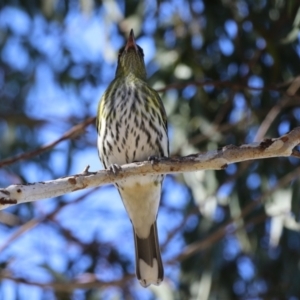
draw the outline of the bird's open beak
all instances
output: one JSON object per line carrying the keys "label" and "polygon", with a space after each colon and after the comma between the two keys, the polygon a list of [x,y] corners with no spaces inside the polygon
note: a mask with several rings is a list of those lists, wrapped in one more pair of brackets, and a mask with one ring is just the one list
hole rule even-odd
{"label": "bird's open beak", "polygon": [[128,51],[130,49],[135,49],[133,50],[138,51],[138,48],[136,44],[134,34],[133,29],[131,29],[128,40],[127,41],[127,45],[126,43],[125,50]]}

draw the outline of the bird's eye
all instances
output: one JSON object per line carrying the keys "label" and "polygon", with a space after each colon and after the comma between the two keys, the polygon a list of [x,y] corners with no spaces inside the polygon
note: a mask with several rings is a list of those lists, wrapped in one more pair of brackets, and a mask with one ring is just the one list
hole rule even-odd
{"label": "bird's eye", "polygon": [[138,50],[141,56],[144,57],[144,53],[142,48],[139,46],[138,45]]}
{"label": "bird's eye", "polygon": [[120,57],[124,51],[125,47],[123,47],[119,50],[118,54],[118,58],[120,58]]}

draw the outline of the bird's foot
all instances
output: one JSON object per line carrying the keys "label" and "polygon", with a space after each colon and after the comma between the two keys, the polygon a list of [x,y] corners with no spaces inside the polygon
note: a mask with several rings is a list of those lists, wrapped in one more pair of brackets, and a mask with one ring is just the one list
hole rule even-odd
{"label": "bird's foot", "polygon": [[148,161],[150,161],[152,165],[155,164],[159,163],[160,162],[168,159],[168,157],[162,156],[157,156],[153,155],[148,157]]}
{"label": "bird's foot", "polygon": [[122,167],[117,164],[112,164],[109,166],[109,170],[114,174],[117,175],[122,169]]}

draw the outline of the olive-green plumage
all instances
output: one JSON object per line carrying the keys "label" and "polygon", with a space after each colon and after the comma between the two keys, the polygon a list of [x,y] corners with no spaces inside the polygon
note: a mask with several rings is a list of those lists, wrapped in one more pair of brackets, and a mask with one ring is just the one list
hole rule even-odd
{"label": "olive-green plumage", "polygon": [[[166,114],[161,100],[157,92],[146,84],[146,70],[143,57],[143,51],[135,42],[133,31],[131,30],[126,46],[120,50],[117,69],[115,78],[106,90],[99,103],[97,118],[98,142],[99,156],[105,168],[109,168],[115,172],[118,166],[127,163],[146,160],[150,157],[156,157],[169,156]],[[125,179],[117,183],[117,187],[133,226],[136,252],[136,274],[141,284],[145,287],[151,284],[159,284],[163,279],[163,267],[160,253],[156,222],[161,193],[161,187],[164,176],[158,175],[150,175],[141,177]]]}

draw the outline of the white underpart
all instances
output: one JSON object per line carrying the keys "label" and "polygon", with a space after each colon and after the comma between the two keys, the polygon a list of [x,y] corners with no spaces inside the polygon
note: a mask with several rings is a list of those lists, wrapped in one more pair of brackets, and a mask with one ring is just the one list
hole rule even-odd
{"label": "white underpart", "polygon": [[142,280],[139,282],[145,287],[146,287],[151,284],[158,285],[162,282],[159,281],[158,283],[158,267],[157,260],[155,259],[153,259],[153,265],[152,267],[147,264],[141,259],[139,259],[138,264],[139,262],[139,267]]}
{"label": "white underpart", "polygon": [[124,189],[120,191],[122,198],[128,214],[133,224],[136,233],[139,238],[147,238],[150,233],[150,229],[154,222],[155,222],[161,195],[161,184],[155,186],[153,182],[158,179],[153,176],[149,177],[137,178],[129,181],[129,180],[119,183]]}

